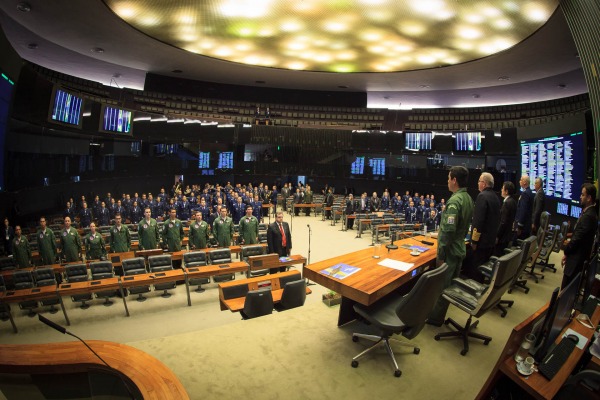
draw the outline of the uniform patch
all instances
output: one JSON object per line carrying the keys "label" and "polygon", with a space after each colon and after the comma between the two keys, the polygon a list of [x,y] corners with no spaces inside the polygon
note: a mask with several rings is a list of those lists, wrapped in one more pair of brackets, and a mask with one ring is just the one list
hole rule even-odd
{"label": "uniform patch", "polygon": [[455,216],[449,215],[447,218],[447,224],[452,225],[456,224],[455,223]]}
{"label": "uniform patch", "polygon": [[40,234],[40,238],[43,239],[44,238],[44,234],[42,234],[44,233]]}
{"label": "uniform patch", "polygon": [[146,225],[145,223],[143,226],[144,229],[147,229],[148,227],[147,223]]}
{"label": "uniform patch", "polygon": [[199,224],[195,224],[195,228],[197,229],[201,226]]}
{"label": "uniform patch", "polygon": [[63,236],[67,237],[65,236],[67,236],[67,232],[65,232],[67,231],[63,232]]}
{"label": "uniform patch", "polygon": [[171,223],[169,224],[169,228],[173,228],[174,225]]}

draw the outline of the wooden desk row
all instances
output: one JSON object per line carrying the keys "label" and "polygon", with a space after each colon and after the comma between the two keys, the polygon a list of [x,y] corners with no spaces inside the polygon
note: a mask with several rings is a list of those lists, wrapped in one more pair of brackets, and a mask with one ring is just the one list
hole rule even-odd
{"label": "wooden desk row", "polygon": [[[229,310],[232,312],[240,312],[244,307],[246,293],[253,290],[257,290],[263,287],[269,287],[271,291],[274,303],[280,303],[284,287],[286,282],[290,282],[303,279],[299,271],[287,271],[274,274],[246,279],[227,282],[219,284],[219,298],[221,310]],[[313,292],[307,286],[306,293],[309,294]]]}

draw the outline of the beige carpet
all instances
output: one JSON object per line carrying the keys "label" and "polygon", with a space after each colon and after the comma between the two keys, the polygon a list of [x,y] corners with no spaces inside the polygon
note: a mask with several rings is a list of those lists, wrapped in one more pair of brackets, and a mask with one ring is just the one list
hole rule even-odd
{"label": "beige carpet", "polygon": [[[207,285],[205,294],[192,293],[192,307],[187,307],[184,287],[180,285],[170,299],[161,299],[158,293],[151,293],[147,302],[128,301],[131,317],[125,318],[122,302],[104,308],[98,299],[89,310],[79,310],[69,299],[65,299],[72,325],[69,329],[85,339],[110,340],[129,344],[157,357],[177,374],[192,399],[271,399],[378,398],[471,399],[476,395],[492,369],[513,327],[548,301],[551,291],[560,284],[563,274],[548,272],[538,285],[530,281],[531,292],[527,295],[518,290],[505,297],[517,301],[504,319],[494,310],[483,317],[477,330],[494,338],[488,346],[472,340],[471,351],[464,357],[460,355],[461,340],[449,339],[437,342],[432,338],[436,332],[448,329],[427,326],[414,341],[421,349],[420,355],[414,355],[411,348],[396,346],[397,359],[403,374],[400,378],[393,377],[393,368],[383,348],[376,354],[365,357],[356,369],[350,367],[351,358],[364,349],[367,343],[352,343],[351,332],[369,332],[370,328],[357,321],[341,328],[336,327],[338,307],[327,308],[320,300],[321,294],[328,290],[315,285],[304,307],[243,322],[237,314],[219,310],[216,284]],[[372,242],[369,234],[355,240],[355,231],[341,232],[340,225],[333,226],[314,217],[298,217],[293,220],[293,253],[308,256],[308,223],[312,226],[311,261],[317,261],[366,247]],[[9,324],[1,324],[1,343],[34,343],[69,340],[68,336],[62,335],[16,311],[19,334],[11,334]],[[463,324],[466,320],[466,315],[452,306],[448,314]],[[53,320],[64,325],[62,313],[51,315],[44,313]],[[551,260],[559,262],[561,256],[553,254]]]}

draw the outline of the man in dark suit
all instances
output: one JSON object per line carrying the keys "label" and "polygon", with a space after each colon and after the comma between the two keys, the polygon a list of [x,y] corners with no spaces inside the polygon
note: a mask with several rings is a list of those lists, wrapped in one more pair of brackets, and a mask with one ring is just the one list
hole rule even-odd
{"label": "man in dark suit", "polygon": [[502,205],[500,213],[500,223],[497,234],[496,242],[495,255],[500,256],[504,254],[504,249],[510,246],[513,239],[513,231],[512,229],[515,218],[517,208],[517,204],[514,198],[515,188],[514,184],[509,181],[504,182],[501,190],[501,194],[504,199]]}
{"label": "man in dark suit", "polygon": [[534,182],[535,196],[533,202],[532,230],[532,234],[536,234],[538,229],[540,225],[540,220],[541,214],[544,210],[545,202],[545,194],[543,188],[543,181],[539,176]]}
{"label": "man in dark suit", "polygon": [[[281,257],[289,256],[292,248],[292,238],[288,223],[283,221],[283,212],[279,211],[276,214],[276,221],[269,225],[267,232],[268,253],[276,253]],[[287,268],[286,267],[274,268],[270,269],[270,273],[284,272]]]}
{"label": "man in dark suit", "polygon": [[526,239],[531,234],[533,200],[533,194],[530,188],[530,179],[528,175],[523,175],[520,180],[521,192],[517,205],[517,210],[515,218],[515,227],[516,235],[515,239]]}
{"label": "man in dark suit", "polygon": [[14,237],[14,230],[12,226],[10,226],[8,218],[4,218],[3,235],[2,234],[3,250],[5,255],[9,255],[12,254],[12,241]]}
{"label": "man in dark suit", "polygon": [[[349,194],[346,203],[345,213],[347,217],[354,214],[357,207],[357,203],[356,203],[352,194]],[[355,218],[347,218],[347,229],[353,229],[354,219]]]}
{"label": "man in dark suit", "polygon": [[598,223],[597,211],[595,207],[596,203],[596,190],[595,186],[589,183],[584,183],[582,187],[580,198],[580,202],[583,210],[575,225],[571,239],[564,247],[564,255],[562,261],[564,272],[561,288],[566,287],[569,283],[577,274],[583,270],[584,262],[589,258],[593,246]]}

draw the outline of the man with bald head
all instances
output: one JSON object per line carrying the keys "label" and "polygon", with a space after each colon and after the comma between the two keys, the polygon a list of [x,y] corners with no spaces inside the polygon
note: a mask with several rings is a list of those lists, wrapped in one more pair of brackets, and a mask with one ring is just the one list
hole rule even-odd
{"label": "man with bald head", "polygon": [[517,209],[514,227],[516,232],[515,239],[526,239],[531,233],[532,219],[533,199],[534,197],[530,187],[530,179],[528,175],[523,175],[519,181],[521,189],[521,191],[517,205]]}

